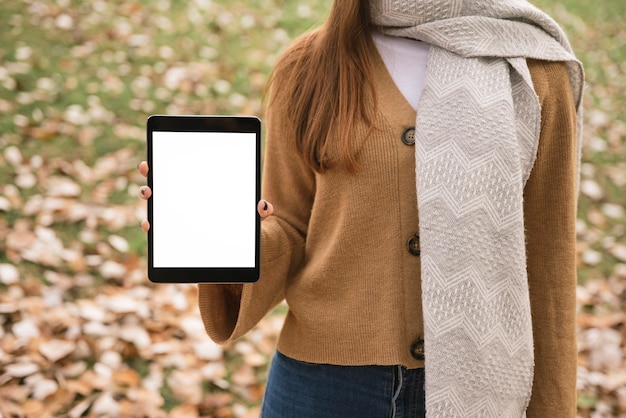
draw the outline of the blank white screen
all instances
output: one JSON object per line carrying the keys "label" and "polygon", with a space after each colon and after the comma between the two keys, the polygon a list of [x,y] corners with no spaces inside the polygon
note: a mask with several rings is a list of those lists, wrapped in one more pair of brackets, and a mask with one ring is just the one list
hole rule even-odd
{"label": "blank white screen", "polygon": [[153,194],[152,198],[153,268],[190,267],[196,268],[209,267],[222,268],[227,267],[246,268],[255,266],[256,178],[256,133],[206,132],[176,132],[156,131],[152,133]]}

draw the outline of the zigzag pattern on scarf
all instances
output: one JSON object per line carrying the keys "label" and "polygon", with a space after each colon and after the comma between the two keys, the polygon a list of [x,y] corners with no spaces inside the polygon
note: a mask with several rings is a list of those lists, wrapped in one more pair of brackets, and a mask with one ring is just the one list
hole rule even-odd
{"label": "zigzag pattern on scarf", "polygon": [[417,111],[416,132],[416,175],[422,261],[422,297],[425,336],[426,408],[428,417],[523,417],[530,398],[533,376],[533,340],[526,266],[523,201],[523,190],[535,160],[539,140],[541,112],[526,62],[527,58],[567,62],[573,94],[580,119],[583,73],[563,32],[551,18],[524,0],[371,0],[373,21],[385,33],[424,41],[431,44],[425,83]]}
{"label": "zigzag pattern on scarf", "polygon": [[[465,59],[435,47],[431,52],[426,84],[418,112],[416,144],[418,199],[422,245],[422,285],[427,366],[436,372],[437,379],[428,374],[426,382],[428,416],[452,417],[487,416],[523,416],[530,394],[533,376],[532,335],[526,279],[522,197],[525,172],[534,152],[533,141],[519,142],[516,137],[517,127],[508,62],[498,59]],[[534,134],[534,121],[528,117],[529,125],[522,130]]]}

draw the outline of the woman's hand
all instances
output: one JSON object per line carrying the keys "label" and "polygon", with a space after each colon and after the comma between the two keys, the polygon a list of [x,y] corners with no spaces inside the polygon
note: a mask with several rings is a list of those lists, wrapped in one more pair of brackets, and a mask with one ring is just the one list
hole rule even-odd
{"label": "woman's hand", "polygon": [[273,211],[273,205],[270,203],[264,200],[260,200],[257,206],[257,210],[262,219],[264,219],[272,215]]}
{"label": "woman's hand", "polygon": [[[258,212],[262,219],[269,217],[273,212],[273,208],[272,204],[264,200],[258,202],[257,208]],[[147,200],[151,197],[152,193],[150,188],[146,185],[147,186],[142,186],[139,190],[139,195],[141,199]],[[142,161],[138,166],[138,170],[142,176],[147,177],[149,169],[149,167],[146,161]],[[144,232],[148,232],[150,225],[147,219],[144,219],[141,223],[141,227]]]}

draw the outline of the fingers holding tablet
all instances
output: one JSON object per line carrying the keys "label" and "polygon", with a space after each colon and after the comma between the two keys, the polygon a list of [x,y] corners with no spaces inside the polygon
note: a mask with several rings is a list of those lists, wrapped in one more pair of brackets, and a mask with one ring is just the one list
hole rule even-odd
{"label": "fingers holding tablet", "polygon": [[[262,219],[265,219],[273,214],[273,205],[265,200],[259,200],[257,207],[258,212]],[[144,200],[148,200],[152,194],[151,189],[147,186],[142,186],[139,190],[139,197]],[[149,167],[146,161],[142,161],[142,162],[138,164],[138,170],[142,176],[147,177]],[[146,218],[141,223],[141,227],[144,232],[148,232],[150,228],[150,224]]]}
{"label": "fingers holding tablet", "polygon": [[139,163],[137,167],[139,172],[142,176],[147,177],[149,169],[148,163],[145,161],[143,161]]}
{"label": "fingers holding tablet", "polygon": [[152,194],[150,187],[146,186],[142,186],[139,190],[139,195],[142,199],[146,200],[150,198]]}
{"label": "fingers holding tablet", "polygon": [[257,208],[258,212],[262,219],[264,219],[270,216],[273,212],[273,205],[265,200],[262,200],[258,202]]}
{"label": "fingers holding tablet", "polygon": [[[139,190],[139,197],[145,200],[149,199],[151,196],[151,189],[147,186],[142,186]],[[149,167],[146,161],[142,161],[137,166],[139,173],[146,178],[149,170]],[[144,232],[148,232],[150,228],[150,224],[146,218],[140,224],[141,228]]]}
{"label": "fingers holding tablet", "polygon": [[[149,171],[149,167],[147,161],[143,161],[139,163],[137,167],[139,172],[142,176],[147,177]],[[151,195],[151,189],[147,186],[142,186],[139,190],[139,197],[145,200],[149,199]]]}

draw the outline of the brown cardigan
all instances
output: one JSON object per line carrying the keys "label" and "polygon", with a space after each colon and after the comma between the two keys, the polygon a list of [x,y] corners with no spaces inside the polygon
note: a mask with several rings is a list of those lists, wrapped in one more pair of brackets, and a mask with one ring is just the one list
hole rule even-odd
{"label": "brown cardigan", "polygon": [[[424,363],[411,356],[411,344],[423,335],[420,280],[420,257],[410,254],[406,241],[418,232],[414,147],[403,143],[401,137],[406,128],[414,125],[417,115],[396,87],[379,56],[375,68],[379,106],[376,132],[361,144],[359,152],[360,170],[354,175],[337,168],[322,174],[312,171],[296,153],[287,126],[290,110],[277,100],[269,106],[266,118],[267,134],[262,195],[275,206],[274,214],[262,223],[262,272],[259,282],[241,287],[230,285],[199,285],[199,307],[207,333],[217,343],[227,343],[242,336],[285,297],[289,308],[277,348],[287,356],[306,362],[346,365],[403,365],[409,368],[423,367]],[[575,262],[575,234],[577,166],[575,111],[565,64],[529,60],[530,71],[542,108],[541,136],[537,159],[524,193],[528,273],[535,345],[535,377],[528,417],[574,417],[576,409]],[[355,136],[364,139],[366,130],[364,126]]]}

